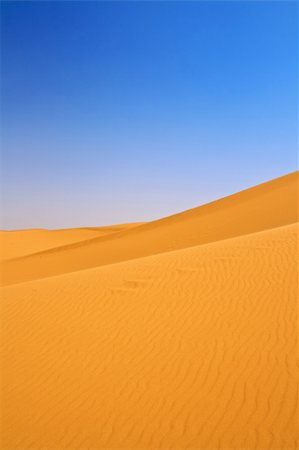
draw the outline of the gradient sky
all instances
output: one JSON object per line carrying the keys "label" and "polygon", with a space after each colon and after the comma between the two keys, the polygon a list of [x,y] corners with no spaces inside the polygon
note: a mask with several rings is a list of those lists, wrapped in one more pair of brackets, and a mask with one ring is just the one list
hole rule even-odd
{"label": "gradient sky", "polygon": [[96,225],[154,219],[190,208],[295,170],[297,164],[297,4],[289,1],[153,2],[2,2],[2,160],[1,183],[2,205],[1,228],[58,227]]}

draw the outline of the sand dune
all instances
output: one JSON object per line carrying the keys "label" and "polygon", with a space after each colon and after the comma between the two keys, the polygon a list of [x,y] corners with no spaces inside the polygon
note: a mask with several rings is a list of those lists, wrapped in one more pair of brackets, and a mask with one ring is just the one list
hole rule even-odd
{"label": "sand dune", "polygon": [[297,410],[298,366],[297,352],[298,322],[298,173],[294,173],[208,204],[155,222],[115,227],[49,231],[42,230],[18,231],[5,234],[7,260],[3,262],[5,288],[1,287],[1,314],[2,324],[0,346],[2,360],[1,409],[1,450],[93,450],[97,449],[156,450],[298,450]]}
{"label": "sand dune", "polygon": [[2,301],[2,371],[4,386],[2,397],[2,449],[152,449],[297,449],[297,444],[297,319],[297,224],[274,229],[218,242],[3,288]]}
{"label": "sand dune", "polygon": [[140,223],[133,223],[129,224],[124,224],[108,226],[61,229],[56,230],[44,229],[36,229],[5,231],[0,231],[0,259],[9,259],[18,257],[70,244],[71,243],[76,243],[96,237],[105,236],[142,224]]}
{"label": "sand dune", "polygon": [[299,184],[298,171],[191,210],[113,234],[67,245],[7,261],[2,264],[2,284],[7,285],[84,269],[175,250],[255,232],[296,222],[298,218],[298,192]]}

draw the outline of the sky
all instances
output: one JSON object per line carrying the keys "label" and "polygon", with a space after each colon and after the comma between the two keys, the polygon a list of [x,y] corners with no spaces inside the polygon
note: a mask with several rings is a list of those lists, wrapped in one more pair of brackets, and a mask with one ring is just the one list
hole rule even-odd
{"label": "sky", "polygon": [[99,1],[36,1],[2,2],[1,121],[1,228],[9,229],[93,226],[155,219],[197,206],[297,169],[297,40],[297,3],[289,1]]}

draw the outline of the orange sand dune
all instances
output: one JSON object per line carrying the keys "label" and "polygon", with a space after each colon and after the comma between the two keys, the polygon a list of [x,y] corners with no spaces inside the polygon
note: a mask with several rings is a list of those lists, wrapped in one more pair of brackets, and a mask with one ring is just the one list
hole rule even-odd
{"label": "orange sand dune", "polygon": [[[2,366],[2,450],[144,449],[261,450],[294,450],[298,448],[297,417],[297,396],[298,374],[297,355],[298,225],[287,225],[277,228],[208,244],[2,288],[2,335],[1,344]],[[131,252],[135,256],[140,240],[157,235],[157,242],[149,242],[142,250],[153,251],[170,245],[169,239],[163,247],[163,239],[174,224],[174,238],[179,239],[179,231],[184,235],[177,245],[189,245],[196,238],[205,240],[265,227],[269,224],[294,221],[290,208],[294,189],[294,175],[190,212],[144,227],[150,231],[130,232],[122,236],[135,236],[136,243]],[[96,253],[101,241],[94,240]],[[43,257],[27,261],[43,261]]]}
{"label": "orange sand dune", "polygon": [[81,242],[96,237],[105,236],[111,233],[115,233],[142,224],[140,223],[133,223],[129,224],[124,224],[108,226],[75,228],[53,230],[47,229],[32,229],[24,230],[0,231],[0,259],[9,259],[27,255],[28,254],[42,251],[76,242]]}
{"label": "orange sand dune", "polygon": [[48,250],[23,257],[7,261],[2,264],[2,284],[7,285],[89,268],[160,253],[233,237],[293,223],[298,220],[298,171],[284,176],[191,210],[116,233]]}

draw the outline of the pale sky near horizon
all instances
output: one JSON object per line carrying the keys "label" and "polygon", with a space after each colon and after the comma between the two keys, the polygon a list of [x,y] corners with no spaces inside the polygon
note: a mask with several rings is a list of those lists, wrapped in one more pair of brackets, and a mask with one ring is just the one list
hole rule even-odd
{"label": "pale sky near horizon", "polygon": [[26,2],[2,2],[2,69],[1,229],[48,227],[52,228],[101,225],[154,219],[184,210],[232,193],[297,169],[297,100],[298,4],[292,1],[150,2],[101,2]]}

